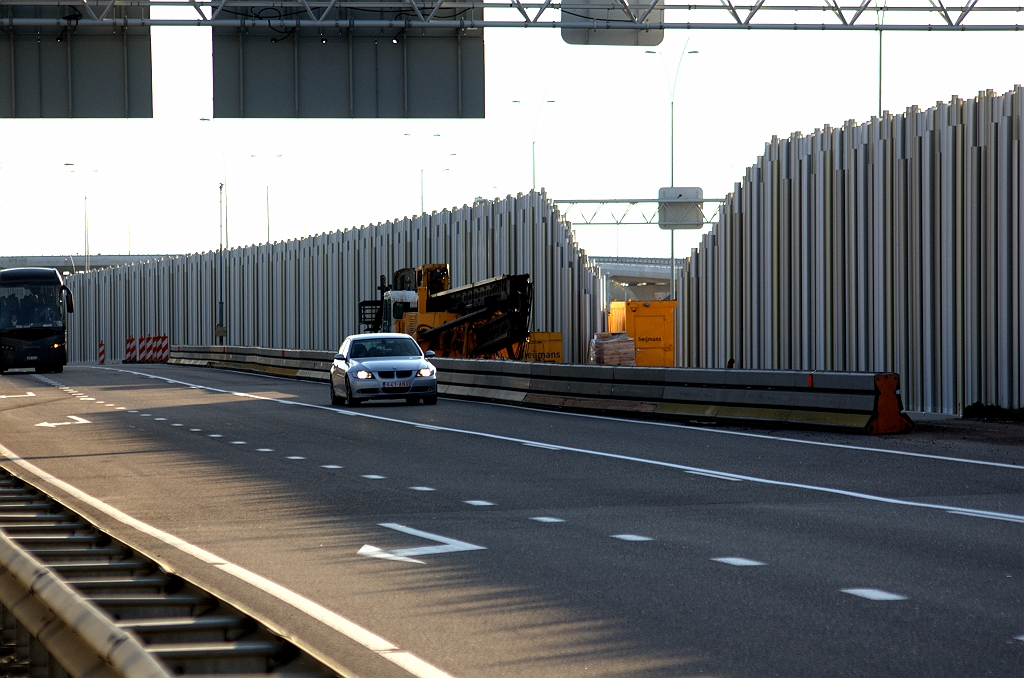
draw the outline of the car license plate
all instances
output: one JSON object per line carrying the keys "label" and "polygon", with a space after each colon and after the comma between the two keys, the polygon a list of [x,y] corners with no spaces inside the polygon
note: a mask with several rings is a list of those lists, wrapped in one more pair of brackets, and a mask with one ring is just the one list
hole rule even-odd
{"label": "car license plate", "polygon": [[38,356],[33,356],[27,356],[26,359],[27,361],[31,361],[38,360]]}
{"label": "car license plate", "polygon": [[384,383],[384,388],[409,388],[411,385],[411,383],[407,381],[393,381]]}

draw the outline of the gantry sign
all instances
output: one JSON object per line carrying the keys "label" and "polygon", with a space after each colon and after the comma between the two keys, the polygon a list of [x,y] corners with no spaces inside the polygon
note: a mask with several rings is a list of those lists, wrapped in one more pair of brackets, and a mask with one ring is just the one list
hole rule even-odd
{"label": "gantry sign", "polygon": [[[210,26],[214,33],[214,112],[216,117],[482,117],[484,96],[483,28],[559,28],[564,41],[575,44],[656,45],[668,29],[924,31],[1024,31],[1024,7],[997,3],[1011,0],[963,0],[956,7],[939,0],[905,0],[900,4],[886,4],[889,0],[863,0],[844,5],[838,0],[788,4],[781,0],[736,4],[731,0],[692,5],[660,0],[299,0],[257,2],[253,0],[0,0],[0,117],[147,117],[152,115],[149,29],[154,26]],[[150,8],[186,8],[195,15],[189,18],[152,17]]]}

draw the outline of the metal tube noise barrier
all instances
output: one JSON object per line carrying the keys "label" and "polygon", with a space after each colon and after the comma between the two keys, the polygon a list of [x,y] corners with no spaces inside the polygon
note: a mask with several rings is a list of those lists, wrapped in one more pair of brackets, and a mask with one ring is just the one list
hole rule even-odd
{"label": "metal tube noise barrier", "polygon": [[[170,678],[173,674],[157,659],[148,653],[134,636],[118,628],[106,614],[84,599],[44,565],[22,549],[5,534],[0,533],[0,604],[4,609],[4,622],[11,616],[31,635],[30,646],[37,640],[50,656],[39,656],[38,650],[27,652],[30,669],[44,668],[52,675],[59,675],[54,666],[34,667],[31,662],[47,662],[50,657],[72,678]],[[38,675],[38,671],[30,670],[27,675]]]}

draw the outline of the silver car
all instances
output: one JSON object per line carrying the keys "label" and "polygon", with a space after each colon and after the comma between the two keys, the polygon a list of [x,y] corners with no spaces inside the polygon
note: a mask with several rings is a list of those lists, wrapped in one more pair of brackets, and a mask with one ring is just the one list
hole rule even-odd
{"label": "silver car", "polygon": [[436,368],[426,360],[435,354],[429,350],[425,355],[410,335],[398,333],[354,334],[346,338],[336,355],[330,371],[330,395],[332,405],[346,404],[353,407],[372,399],[404,399],[411,405],[421,400],[430,406],[437,403]]}

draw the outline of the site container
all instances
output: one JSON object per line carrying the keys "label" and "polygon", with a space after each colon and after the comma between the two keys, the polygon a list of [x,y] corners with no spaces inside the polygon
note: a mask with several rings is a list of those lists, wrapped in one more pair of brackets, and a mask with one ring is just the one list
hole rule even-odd
{"label": "site container", "polygon": [[546,362],[563,363],[563,340],[561,332],[531,332],[526,348],[524,360],[531,362]]}
{"label": "site container", "polygon": [[610,304],[608,319],[608,332],[626,332],[628,336],[634,340],[636,347],[636,366],[674,366],[674,314],[676,306],[676,301],[615,301]]}

